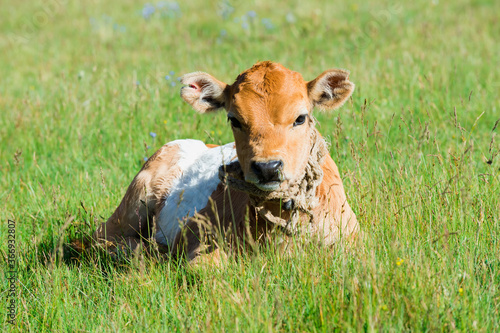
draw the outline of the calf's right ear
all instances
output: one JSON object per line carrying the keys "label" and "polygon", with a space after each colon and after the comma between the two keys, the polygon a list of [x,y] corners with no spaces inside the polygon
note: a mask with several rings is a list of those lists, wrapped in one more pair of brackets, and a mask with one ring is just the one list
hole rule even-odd
{"label": "calf's right ear", "polygon": [[181,83],[186,86],[181,88],[181,97],[188,103],[198,112],[202,113],[214,111],[224,107],[226,103],[226,96],[225,92],[228,86],[227,84],[216,79],[212,76],[203,72],[195,72],[184,75],[181,79]]}

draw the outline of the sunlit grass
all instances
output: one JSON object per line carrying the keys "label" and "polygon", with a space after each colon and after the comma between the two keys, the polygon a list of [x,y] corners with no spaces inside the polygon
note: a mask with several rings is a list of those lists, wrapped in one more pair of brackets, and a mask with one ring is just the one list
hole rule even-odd
{"label": "sunlit grass", "polygon": [[[495,331],[500,325],[500,147],[499,142],[500,92],[498,1],[417,1],[396,5],[382,0],[366,3],[292,1],[285,5],[266,1],[177,2],[150,3],[131,1],[97,1],[78,2],[47,0],[34,3],[25,1],[0,5],[0,69],[0,187],[2,235],[0,263],[5,266],[7,219],[15,219],[19,276],[16,327],[6,323],[7,281],[2,279],[0,314],[3,328],[24,331],[289,331],[460,330]],[[339,166],[350,202],[360,221],[363,235],[357,245],[338,244],[329,249],[299,242],[286,256],[272,247],[237,258],[229,257],[220,267],[204,266],[193,268],[148,256],[114,259],[98,253],[73,264],[57,258],[62,245],[74,237],[88,234],[112,213],[134,175],[148,157],[165,142],[181,138],[194,138],[217,144],[233,141],[224,113],[199,116],[180,100],[177,76],[201,69],[228,83],[258,60],[275,60],[311,79],[330,67],[348,68],[357,91],[341,110],[317,114],[320,132],[331,142],[331,155]]]}

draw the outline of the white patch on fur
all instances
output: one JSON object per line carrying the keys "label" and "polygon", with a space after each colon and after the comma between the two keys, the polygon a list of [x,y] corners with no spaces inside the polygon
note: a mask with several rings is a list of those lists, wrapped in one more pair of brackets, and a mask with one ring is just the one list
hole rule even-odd
{"label": "white patch on fur", "polygon": [[220,165],[230,163],[236,156],[236,152],[234,142],[226,145],[209,149],[203,142],[196,140],[177,140],[168,144],[174,144],[180,146],[179,154],[180,158],[177,164],[182,169],[182,175],[173,183],[169,194],[166,199],[165,204],[158,216],[157,224],[158,228],[156,235],[156,240],[160,243],[168,246],[172,244],[177,234],[180,230],[180,224],[186,222],[185,218],[193,216],[196,212],[201,210],[207,205],[209,197],[215,190],[220,181],[218,177],[218,170]]}

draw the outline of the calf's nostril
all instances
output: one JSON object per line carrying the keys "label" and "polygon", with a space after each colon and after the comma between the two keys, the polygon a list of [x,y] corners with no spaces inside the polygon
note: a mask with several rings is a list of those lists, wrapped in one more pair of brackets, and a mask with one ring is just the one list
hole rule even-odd
{"label": "calf's nostril", "polygon": [[279,160],[274,161],[264,162],[251,162],[251,169],[253,172],[261,182],[281,181],[281,173],[283,166],[283,162]]}
{"label": "calf's nostril", "polygon": [[272,161],[267,163],[269,168],[272,170],[274,170],[281,169],[283,165],[283,162],[278,160],[279,161]]}

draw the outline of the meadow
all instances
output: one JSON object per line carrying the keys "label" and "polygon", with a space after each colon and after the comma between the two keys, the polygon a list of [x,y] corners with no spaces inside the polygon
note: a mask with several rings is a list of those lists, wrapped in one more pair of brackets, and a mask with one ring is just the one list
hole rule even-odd
{"label": "meadow", "polygon": [[[25,332],[158,331],[250,332],[299,331],[325,332],[340,331],[470,331],[487,332],[500,331],[500,26],[498,1],[479,0],[390,2],[381,0],[361,2],[337,1],[206,1],[152,2],[104,0],[74,1],[61,0],[3,1],[0,7],[0,263],[0,330]],[[232,142],[232,134],[224,113],[197,115],[179,96],[179,75],[201,70],[229,83],[241,72],[261,60],[274,60],[312,80],[328,67],[349,69],[357,90],[342,109],[315,114],[321,134],[331,143],[330,152],[340,169],[350,204],[358,217],[363,234],[356,246],[343,242],[327,248],[298,238],[290,254],[284,255],[271,246],[237,258],[230,256],[220,266],[206,265],[194,267],[143,254],[115,259],[101,253],[75,260],[68,259],[68,242],[88,234],[111,215],[143,161],[169,140],[193,138],[216,144]],[[14,298],[10,294],[9,230],[15,230],[16,265]],[[17,319],[10,324],[8,304],[14,299]],[[9,228],[9,220],[15,221],[15,228]]]}

